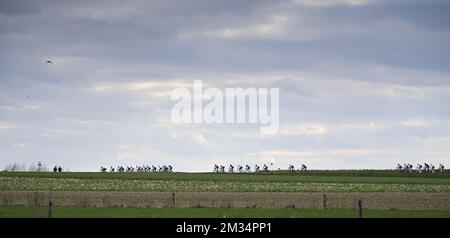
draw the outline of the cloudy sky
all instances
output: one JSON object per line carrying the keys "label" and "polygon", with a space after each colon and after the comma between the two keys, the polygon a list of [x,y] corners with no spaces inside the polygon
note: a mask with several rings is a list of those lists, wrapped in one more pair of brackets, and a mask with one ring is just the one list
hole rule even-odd
{"label": "cloudy sky", "polygon": [[[49,167],[58,164],[72,171],[97,171],[101,165],[171,164],[179,171],[210,171],[215,163],[252,164],[273,163],[275,168],[304,163],[315,169],[362,168],[392,168],[399,162],[425,162],[450,164],[450,1],[313,0],[269,1],[211,0],[91,1],[26,1],[0,0],[0,169],[13,163],[29,165],[40,161]],[[194,80],[203,80],[204,84],[220,88],[233,87],[272,87],[280,89],[280,131],[273,135],[260,135],[258,125],[210,124],[173,124],[170,118],[170,111],[175,102],[170,99],[171,91],[177,87],[191,87]],[[52,60],[54,64],[45,64],[46,60]]]}

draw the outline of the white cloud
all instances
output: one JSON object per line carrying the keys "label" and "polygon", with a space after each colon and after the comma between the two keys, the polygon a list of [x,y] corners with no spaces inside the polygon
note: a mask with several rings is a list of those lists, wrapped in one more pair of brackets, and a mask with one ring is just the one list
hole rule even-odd
{"label": "white cloud", "polygon": [[[192,87],[193,84],[191,82],[181,81],[148,81],[144,82],[133,82],[111,83],[112,82],[97,83],[92,86],[92,90],[100,92],[115,91],[129,91],[150,90],[148,89],[157,90],[171,90],[175,88],[179,88]],[[162,92],[157,92],[160,93]]]}
{"label": "white cloud", "polygon": [[411,118],[413,119],[408,119],[400,122],[400,123],[402,126],[411,127],[427,127],[431,125],[435,124],[435,121],[431,120],[427,120],[422,118]]}
{"label": "white cloud", "polygon": [[205,138],[203,134],[199,133],[197,133],[191,136],[199,145],[207,145],[208,143],[207,139]]}
{"label": "white cloud", "polygon": [[14,144],[10,147],[13,149],[19,150],[23,150],[31,146],[30,144],[25,142],[21,142],[21,143]]}
{"label": "white cloud", "polygon": [[62,17],[66,18],[66,17],[78,19],[88,19],[105,21],[109,22],[113,22],[130,19],[134,17],[139,16],[143,13],[143,9],[139,9],[136,5],[130,4],[124,4],[118,5],[113,2],[106,4],[99,4],[95,3],[87,5],[75,5],[65,6],[56,9],[54,8],[43,9],[43,13],[45,14]]}
{"label": "white cloud", "polygon": [[371,0],[292,0],[293,3],[304,6],[309,6],[322,7],[327,6],[346,5],[353,6],[364,5],[368,4],[372,2]]}
{"label": "white cloud", "polygon": [[283,150],[263,150],[256,153],[250,153],[248,154],[261,156],[266,157],[304,157],[325,156],[329,156],[333,157],[340,156],[351,156],[370,155],[384,153],[386,153],[386,151],[366,149],[341,149],[329,150],[325,149],[311,150],[287,150],[281,149]]}
{"label": "white cloud", "polygon": [[[255,23],[250,25],[246,25],[230,27],[216,30],[210,30],[199,34],[208,37],[214,37],[234,39],[235,38],[256,38],[273,37],[277,37],[284,32],[284,28],[288,22],[288,16],[280,14],[276,14],[269,17],[269,19],[259,23]],[[181,35],[182,38],[187,35]]]}
{"label": "white cloud", "polygon": [[298,123],[296,124],[286,124],[282,125],[278,134],[276,135],[322,135],[326,134],[329,130],[327,126],[323,124],[307,123]]}
{"label": "white cloud", "polygon": [[372,130],[383,129],[387,127],[388,125],[388,123],[384,122],[370,122],[366,123],[346,123],[340,124],[335,126],[335,128],[339,129],[343,129],[356,130],[354,129],[361,130]]}
{"label": "white cloud", "polygon": [[0,130],[15,129],[20,127],[20,125],[16,123],[6,122],[0,122]]}

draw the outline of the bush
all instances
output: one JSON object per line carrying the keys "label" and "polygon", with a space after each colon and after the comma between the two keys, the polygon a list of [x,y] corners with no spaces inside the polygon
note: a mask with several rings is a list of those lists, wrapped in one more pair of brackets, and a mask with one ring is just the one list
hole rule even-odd
{"label": "bush", "polygon": [[25,166],[26,165],[22,164],[15,163],[7,166],[6,166],[4,170],[7,171],[12,171],[10,172],[19,171],[25,171],[26,169],[25,170]]}

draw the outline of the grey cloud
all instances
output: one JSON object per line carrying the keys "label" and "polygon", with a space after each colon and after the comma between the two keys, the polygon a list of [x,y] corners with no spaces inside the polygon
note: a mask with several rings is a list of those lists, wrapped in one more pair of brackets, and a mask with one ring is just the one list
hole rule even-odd
{"label": "grey cloud", "polygon": [[[319,135],[298,134],[259,137],[257,125],[218,125],[176,126],[171,123],[169,111],[174,102],[163,96],[171,88],[161,88],[137,90],[95,91],[99,85],[151,82],[165,82],[169,85],[175,80],[190,83],[195,79],[203,79],[206,83],[220,87],[278,87],[281,91],[281,126],[292,123],[313,123],[329,125],[351,123],[396,122],[417,118],[444,121],[450,118],[449,67],[450,59],[448,1],[379,1],[353,6],[342,4],[323,6],[296,5],[289,1],[179,1],[117,1],[0,1],[0,121],[1,125],[17,125],[17,128],[0,129],[0,156],[7,159],[0,161],[0,167],[18,161],[28,164],[40,160],[49,164],[64,163],[74,170],[95,170],[101,165],[142,162],[177,163],[186,170],[209,170],[212,163],[224,161],[229,163],[266,161],[254,154],[264,150],[331,150],[348,149],[394,151],[390,154],[376,154],[375,158],[360,156],[337,158],[321,157],[311,161],[316,167],[388,167],[397,162],[389,158],[420,160],[422,155],[442,161],[442,155],[449,152],[443,145],[449,129],[447,124],[419,127],[393,126],[368,130],[335,129]],[[282,168],[289,161],[303,158],[276,158]],[[230,35],[216,33],[232,28]],[[51,66],[44,63],[49,59],[55,61]]]}

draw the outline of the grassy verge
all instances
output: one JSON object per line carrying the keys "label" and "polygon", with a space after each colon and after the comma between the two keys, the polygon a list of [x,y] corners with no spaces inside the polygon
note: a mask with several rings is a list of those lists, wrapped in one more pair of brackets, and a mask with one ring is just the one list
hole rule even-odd
{"label": "grassy verge", "polygon": [[[306,210],[302,209],[265,209],[261,208],[251,209],[237,209],[229,208],[225,209],[205,208],[107,208],[78,207],[53,207],[53,217],[58,218],[141,218],[149,217],[154,218],[258,218],[353,218],[357,217],[357,211],[352,209],[334,209],[318,210],[310,209]],[[370,218],[450,218],[450,211],[417,211],[395,210],[364,210],[363,216]],[[8,206],[0,206],[0,217],[7,218],[18,218],[47,217],[48,212],[46,207]]]}

